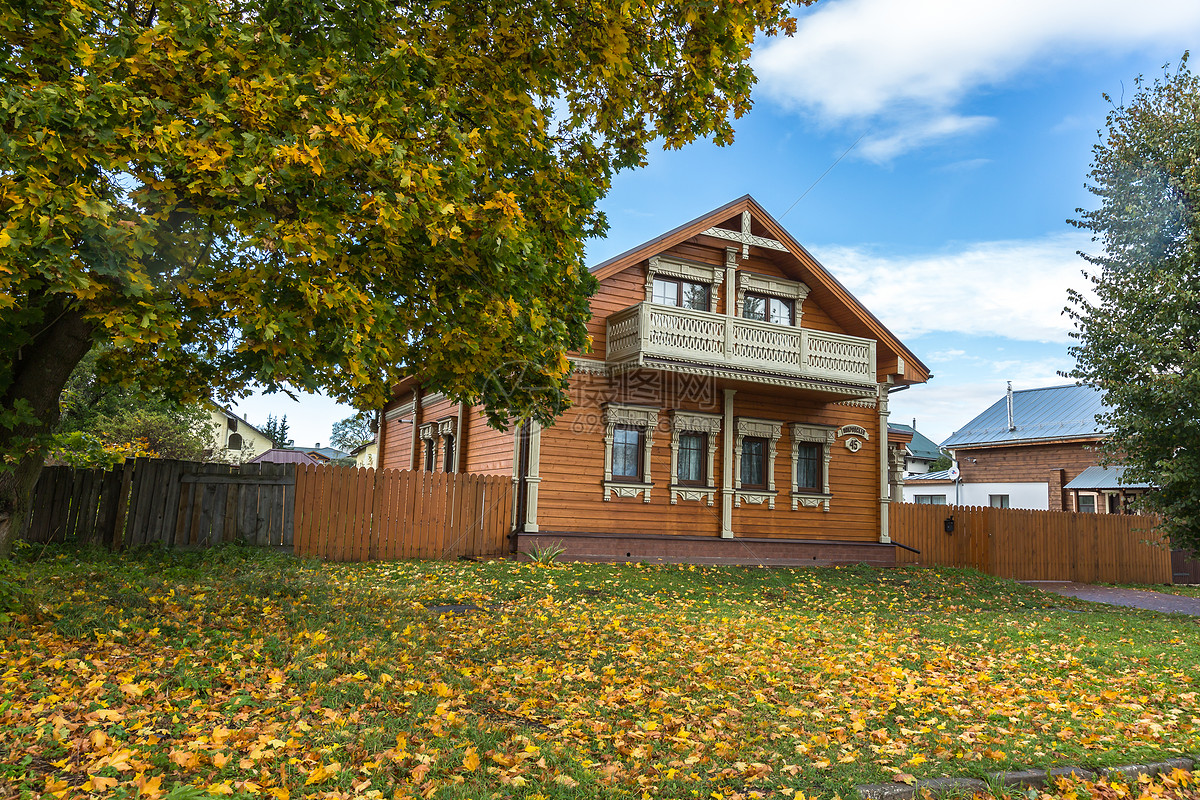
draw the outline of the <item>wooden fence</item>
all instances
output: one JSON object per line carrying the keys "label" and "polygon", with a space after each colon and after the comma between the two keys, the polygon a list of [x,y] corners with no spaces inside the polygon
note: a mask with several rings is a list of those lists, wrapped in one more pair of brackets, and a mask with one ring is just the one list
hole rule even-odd
{"label": "wooden fence", "polygon": [[44,468],[35,488],[23,538],[31,542],[75,542],[118,547],[158,544],[168,547],[204,547],[224,542],[239,541],[255,545],[291,546],[295,483],[293,465],[264,463],[235,466],[159,459],[132,458],[110,471],[57,466]]}
{"label": "wooden fence", "polygon": [[412,558],[433,559],[508,554],[511,522],[512,480],[507,476],[415,471],[382,470],[303,465],[296,470],[295,552],[300,555],[339,561],[391,560]]}
{"label": "wooden fence", "polygon": [[[920,550],[919,554],[897,549],[899,563],[971,567],[996,576],[1021,580],[1077,581],[1088,583],[1172,583],[1171,550],[1155,530],[1157,516],[1115,515],[1015,509],[894,503],[890,507],[889,528],[892,541]],[[952,516],[954,531],[947,534],[944,522]]]}

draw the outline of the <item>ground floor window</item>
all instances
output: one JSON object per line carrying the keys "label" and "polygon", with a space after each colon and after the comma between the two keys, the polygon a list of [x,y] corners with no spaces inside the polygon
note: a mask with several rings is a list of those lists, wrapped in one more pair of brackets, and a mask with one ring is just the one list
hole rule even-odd
{"label": "ground floor window", "polygon": [[1010,500],[1009,495],[989,495],[989,506],[997,508],[1010,508]]}
{"label": "ground floor window", "polygon": [[766,503],[769,508],[774,508],[776,491],[774,466],[778,442],[782,435],[783,423],[779,421],[741,417],[736,420],[734,446],[734,478],[735,506],[740,506],[743,501],[758,504]]}
{"label": "ground floor window", "polygon": [[641,495],[644,502],[649,503],[652,485],[650,457],[654,431],[658,423],[658,408],[617,404],[604,404],[603,409],[604,423],[605,469],[603,483],[605,501],[610,500],[612,493],[621,498],[632,498]]}
{"label": "ground floor window", "polygon": [[915,502],[918,504],[946,505],[946,495],[915,495]]}
{"label": "ground floor window", "polygon": [[836,439],[836,430],[827,426],[802,423],[790,423],[792,443],[792,508],[824,506],[827,511],[830,505],[829,467],[832,455],[831,447]]}
{"label": "ground floor window", "polygon": [[1096,497],[1093,495],[1078,495],[1078,512],[1083,513],[1096,513]]}
{"label": "ground floor window", "polygon": [[612,451],[612,480],[640,481],[642,476],[641,464],[643,443],[642,439],[643,435],[642,429],[627,425],[619,425],[614,428]]}
{"label": "ground floor window", "polygon": [[675,410],[671,412],[671,473],[672,477],[671,494],[671,504],[677,504],[679,500],[707,500],[709,506],[714,504],[716,493],[713,473],[717,446],[721,435],[723,418],[719,415],[710,413]]}

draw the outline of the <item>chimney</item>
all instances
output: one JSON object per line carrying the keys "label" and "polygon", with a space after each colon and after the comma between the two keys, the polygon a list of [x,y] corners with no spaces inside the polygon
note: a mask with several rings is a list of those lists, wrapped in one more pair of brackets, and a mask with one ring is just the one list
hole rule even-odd
{"label": "chimney", "polygon": [[1014,422],[1013,397],[1012,381],[1007,381],[1007,412],[1008,430],[1011,431],[1017,430]]}
{"label": "chimney", "polygon": [[915,432],[916,429],[916,425],[917,421],[914,417],[912,420],[912,427]]}

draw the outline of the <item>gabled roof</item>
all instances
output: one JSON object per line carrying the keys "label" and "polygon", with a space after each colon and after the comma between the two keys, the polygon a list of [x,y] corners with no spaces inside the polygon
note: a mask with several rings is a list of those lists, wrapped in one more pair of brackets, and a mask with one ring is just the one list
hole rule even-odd
{"label": "gabled roof", "polygon": [[1123,483],[1126,467],[1118,465],[1110,467],[1094,466],[1088,468],[1062,488],[1067,489],[1096,490],[1139,489],[1150,489],[1151,485],[1144,483]]}
{"label": "gabled roof", "polygon": [[270,438],[262,431],[228,408],[209,399],[209,404],[228,418],[231,418],[246,426],[265,438]]}
{"label": "gabled roof", "polygon": [[895,423],[888,423],[889,433],[893,430],[912,434],[912,439],[907,445],[907,449],[912,457],[925,460],[937,460],[942,455],[938,445],[911,426]]}
{"label": "gabled roof", "polygon": [[1095,416],[1106,411],[1100,390],[1091,385],[1070,385],[1013,391],[1013,428],[1009,430],[1006,395],[1002,397],[942,443],[943,447],[952,449],[999,444],[1011,444],[1052,440],[1085,439],[1095,440],[1103,438],[1108,433],[1097,424]]}
{"label": "gabled roof", "polygon": [[[592,267],[590,272],[601,281],[676,245],[701,236],[710,228],[722,227],[747,210],[763,237],[782,243],[794,259],[803,280],[811,288],[810,297],[843,325],[849,334],[877,340],[881,350],[889,351],[904,362],[904,383],[921,383],[932,377],[928,368],[871,312],[777,222],[754,198],[747,194],[676,228]],[[723,247],[734,243],[722,238],[717,240]]]}

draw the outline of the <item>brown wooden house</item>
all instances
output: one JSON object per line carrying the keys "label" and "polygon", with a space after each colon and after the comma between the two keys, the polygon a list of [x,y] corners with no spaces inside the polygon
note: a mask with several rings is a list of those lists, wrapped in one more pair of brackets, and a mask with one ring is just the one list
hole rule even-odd
{"label": "brown wooden house", "polygon": [[444,470],[511,475],[515,488],[514,547],[522,552],[547,543],[565,548],[565,558],[580,560],[799,564],[894,563],[894,550],[888,535],[888,505],[903,471],[904,442],[888,441],[888,390],[928,380],[929,370],[754,200],[747,195],[591,269],[601,284],[592,301],[592,351],[572,357],[572,407],[549,428],[530,423],[507,433],[489,428],[479,410],[424,391],[415,378],[402,381],[383,414],[378,459],[383,468]]}

